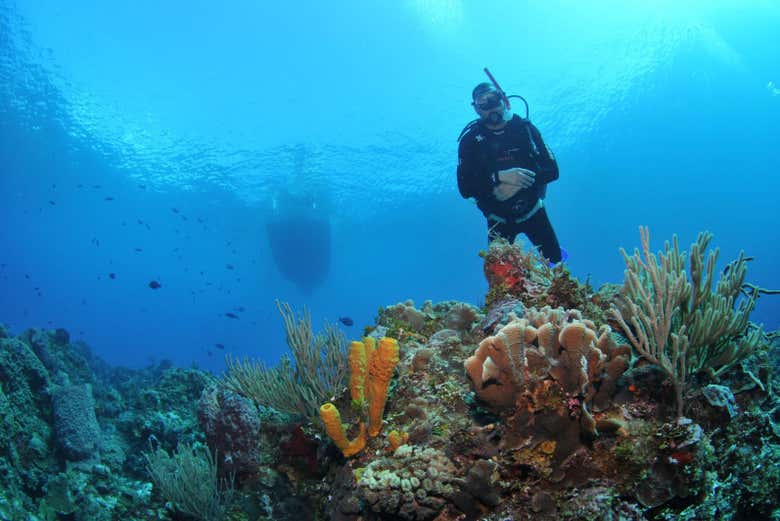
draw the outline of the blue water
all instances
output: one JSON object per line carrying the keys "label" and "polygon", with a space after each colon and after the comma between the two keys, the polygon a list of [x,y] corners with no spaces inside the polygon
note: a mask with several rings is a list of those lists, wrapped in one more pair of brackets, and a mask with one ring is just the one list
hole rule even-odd
{"label": "blue water", "polygon": [[[622,282],[623,262],[618,249],[638,246],[638,225],[649,225],[655,250],[676,232],[685,248],[705,229],[712,231],[722,265],[743,250],[752,258],[747,280],[766,287],[780,288],[779,213],[780,130],[780,7],[769,1],[739,2],[491,2],[488,6],[466,1],[302,2],[282,6],[271,2],[108,2],[0,1],[0,319],[16,331],[29,327],[64,327],[112,363],[138,366],[163,358],[220,371],[225,352],[275,361],[286,348],[275,299],[311,309],[315,327],[347,315],[356,322],[344,332],[356,338],[381,306],[408,299],[457,299],[479,304],[486,288],[477,251],[485,246],[485,224],[473,202],[460,199],[455,182],[457,134],[472,117],[469,94],[488,65],[506,90],[528,98],[532,117],[558,158],[562,177],[548,189],[548,210],[574,273],[595,283]],[[297,284],[277,266],[269,239],[269,223],[286,223],[294,239],[276,250],[291,273],[306,273]],[[780,297],[764,297],[752,319],[774,330],[780,322]]]}

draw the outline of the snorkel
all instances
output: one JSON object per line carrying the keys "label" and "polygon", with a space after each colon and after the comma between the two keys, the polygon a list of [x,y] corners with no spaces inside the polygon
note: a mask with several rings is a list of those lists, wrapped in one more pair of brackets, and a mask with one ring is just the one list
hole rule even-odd
{"label": "snorkel", "polygon": [[501,97],[506,109],[505,114],[509,114],[504,119],[511,119],[512,116],[510,98],[518,98],[525,104],[525,119],[529,119],[529,107],[527,101],[521,95],[507,95],[503,89],[502,90],[497,81],[487,67],[482,68]]}
{"label": "snorkel", "polygon": [[507,110],[511,110],[511,105],[508,98],[506,94],[500,86],[495,78],[491,73],[487,67],[484,67],[484,71],[493,85],[496,89],[501,97],[504,103]]}

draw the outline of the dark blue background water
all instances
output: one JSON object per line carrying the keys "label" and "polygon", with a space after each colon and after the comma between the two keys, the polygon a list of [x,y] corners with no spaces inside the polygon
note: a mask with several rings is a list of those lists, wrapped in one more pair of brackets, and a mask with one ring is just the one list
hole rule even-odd
{"label": "dark blue background water", "polygon": [[[460,199],[455,183],[456,135],[471,118],[469,94],[487,64],[507,91],[528,97],[533,119],[558,157],[562,177],[548,189],[548,209],[575,274],[597,283],[622,281],[623,262],[618,249],[638,246],[638,225],[649,224],[655,250],[676,232],[686,248],[701,230],[712,230],[722,265],[743,250],[753,258],[747,279],[762,286],[780,287],[778,233],[780,78],[780,9],[765,1],[746,7],[737,2],[659,3],[638,8],[625,2],[505,2],[482,6],[472,2],[440,1],[300,3],[283,7],[267,3],[141,2],[125,5],[0,0],[0,319],[17,331],[30,326],[64,327],[111,362],[138,366],[160,357],[220,370],[224,351],[274,361],[286,350],[275,298],[312,309],[315,326],[348,314],[356,323],[346,334],[356,338],[381,306],[409,298],[479,302],[486,288],[477,251],[485,245],[484,222],[472,202]],[[277,256],[305,281],[297,284],[283,276],[269,241],[269,223],[287,225],[294,240],[277,248]],[[780,321],[780,298],[763,297],[753,319],[775,329]]]}

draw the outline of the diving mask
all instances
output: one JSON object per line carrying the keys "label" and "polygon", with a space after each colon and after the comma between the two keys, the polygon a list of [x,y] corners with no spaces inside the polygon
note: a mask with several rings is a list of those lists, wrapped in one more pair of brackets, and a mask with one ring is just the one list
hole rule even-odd
{"label": "diving mask", "polygon": [[503,99],[501,95],[497,92],[493,91],[494,92],[488,92],[479,96],[474,102],[475,107],[481,111],[485,112],[499,107],[502,103]]}

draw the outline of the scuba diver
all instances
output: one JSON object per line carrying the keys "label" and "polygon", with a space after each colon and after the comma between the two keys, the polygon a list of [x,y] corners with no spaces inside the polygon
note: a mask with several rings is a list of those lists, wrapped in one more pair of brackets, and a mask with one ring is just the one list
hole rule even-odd
{"label": "scuba diver", "polygon": [[526,105],[526,117],[522,118],[512,113],[509,98],[500,88],[489,71],[484,69],[491,81],[478,84],[472,91],[472,105],[479,117],[466,126],[459,137],[457,177],[459,191],[463,198],[475,198],[478,207],[487,219],[489,241],[501,236],[512,244],[519,233],[523,233],[551,264],[560,263],[564,256],[544,206],[547,184],[559,178],[559,172],[555,158],[544,142],[539,131],[528,119],[528,105],[522,97],[518,96]]}

